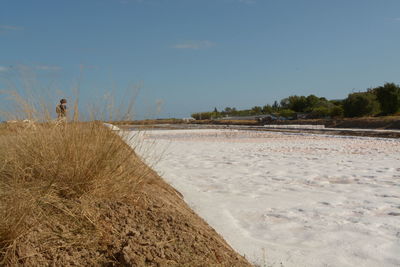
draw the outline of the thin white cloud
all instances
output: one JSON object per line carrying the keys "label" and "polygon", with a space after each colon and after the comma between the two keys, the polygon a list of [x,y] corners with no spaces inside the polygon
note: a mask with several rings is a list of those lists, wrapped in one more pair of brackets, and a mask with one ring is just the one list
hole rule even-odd
{"label": "thin white cloud", "polygon": [[36,71],[34,70],[43,71],[57,71],[63,69],[59,66],[51,65],[31,65],[17,64],[19,65],[1,66],[0,64],[0,72],[5,72],[14,70],[19,71]]}
{"label": "thin white cloud", "polygon": [[98,68],[99,67],[95,65],[91,65],[81,64],[79,66],[80,70],[88,69],[89,70],[93,70]]}
{"label": "thin white cloud", "polygon": [[34,67],[39,70],[50,71],[56,71],[61,69],[61,67],[57,66],[42,65],[38,65]]}
{"label": "thin white cloud", "polygon": [[174,45],[173,48],[180,49],[186,49],[197,50],[210,48],[216,45],[212,42],[207,40],[203,40],[201,41],[185,41],[185,42]]}
{"label": "thin white cloud", "polygon": [[18,26],[8,25],[0,25],[0,30],[8,30],[10,31],[23,30],[23,28]]}
{"label": "thin white cloud", "polygon": [[392,22],[400,22],[400,17],[388,17],[384,18],[385,21]]}

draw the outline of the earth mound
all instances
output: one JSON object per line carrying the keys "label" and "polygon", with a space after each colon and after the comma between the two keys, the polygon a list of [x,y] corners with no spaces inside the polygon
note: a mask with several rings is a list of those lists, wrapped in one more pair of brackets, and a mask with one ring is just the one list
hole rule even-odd
{"label": "earth mound", "polygon": [[[135,199],[128,201],[106,201],[96,204],[100,214],[98,223],[102,237],[88,249],[80,246],[64,247],[62,238],[57,241],[59,246],[49,248],[46,243],[38,243],[35,237],[39,233],[48,229],[36,229],[30,233],[25,242],[18,252],[21,264],[27,266],[86,266],[91,265],[114,266],[251,266],[246,259],[235,252],[207,223],[191,210],[183,200],[182,195],[162,180],[155,172],[150,170],[139,193],[135,193]],[[63,225],[59,224],[51,226],[62,231]]]}

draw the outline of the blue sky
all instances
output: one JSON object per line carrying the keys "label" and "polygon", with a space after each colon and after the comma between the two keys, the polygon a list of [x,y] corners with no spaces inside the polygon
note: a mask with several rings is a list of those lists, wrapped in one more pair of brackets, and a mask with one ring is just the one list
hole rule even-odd
{"label": "blue sky", "polygon": [[139,117],[186,117],[195,112],[227,107],[248,108],[257,105],[264,105],[294,94],[301,95],[313,94],[331,99],[345,98],[348,93],[380,85],[386,82],[400,83],[400,1],[394,0],[176,0],[0,0],[0,72],[3,90],[8,88],[3,79],[20,79],[21,69],[35,77],[35,85],[57,95],[70,97],[71,88],[79,84],[81,105],[88,105],[111,90],[116,97],[122,99],[128,91],[136,91],[135,86],[141,88],[137,98],[136,110]]}

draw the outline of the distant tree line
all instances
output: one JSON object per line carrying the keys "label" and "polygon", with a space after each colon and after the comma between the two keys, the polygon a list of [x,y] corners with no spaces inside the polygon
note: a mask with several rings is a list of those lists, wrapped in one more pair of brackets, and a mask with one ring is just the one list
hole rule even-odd
{"label": "distant tree line", "polygon": [[226,107],[223,111],[218,111],[216,107],[212,112],[207,112],[195,113],[191,115],[195,120],[206,119],[215,119],[224,117],[239,116],[248,116],[272,114],[285,117],[293,117],[297,114],[304,114],[309,118],[340,117],[357,117],[377,115],[390,115],[399,112],[400,108],[400,86],[393,83],[386,83],[382,86],[368,89],[364,92],[358,92],[350,93],[345,100],[328,100],[323,97],[318,97],[314,95],[304,96],[293,95],[283,99],[279,103],[276,100],[273,105],[255,106],[250,109],[238,110],[236,108]]}

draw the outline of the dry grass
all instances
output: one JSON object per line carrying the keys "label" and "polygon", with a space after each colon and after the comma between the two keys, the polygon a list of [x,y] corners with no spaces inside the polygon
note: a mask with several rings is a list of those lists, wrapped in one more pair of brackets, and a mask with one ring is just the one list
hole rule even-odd
{"label": "dry grass", "polygon": [[[102,200],[121,199],[134,196],[134,192],[139,189],[147,169],[130,148],[115,134],[99,122],[76,123],[58,124],[47,123],[35,124],[33,128],[22,123],[0,124],[0,265],[14,265],[26,263],[29,259],[19,256],[30,254],[25,251],[30,240],[35,238],[35,243],[46,243],[46,248],[77,246],[86,248],[99,243],[102,237],[101,231],[97,224],[97,219]],[[38,248],[30,253],[34,256],[43,252]]]}

